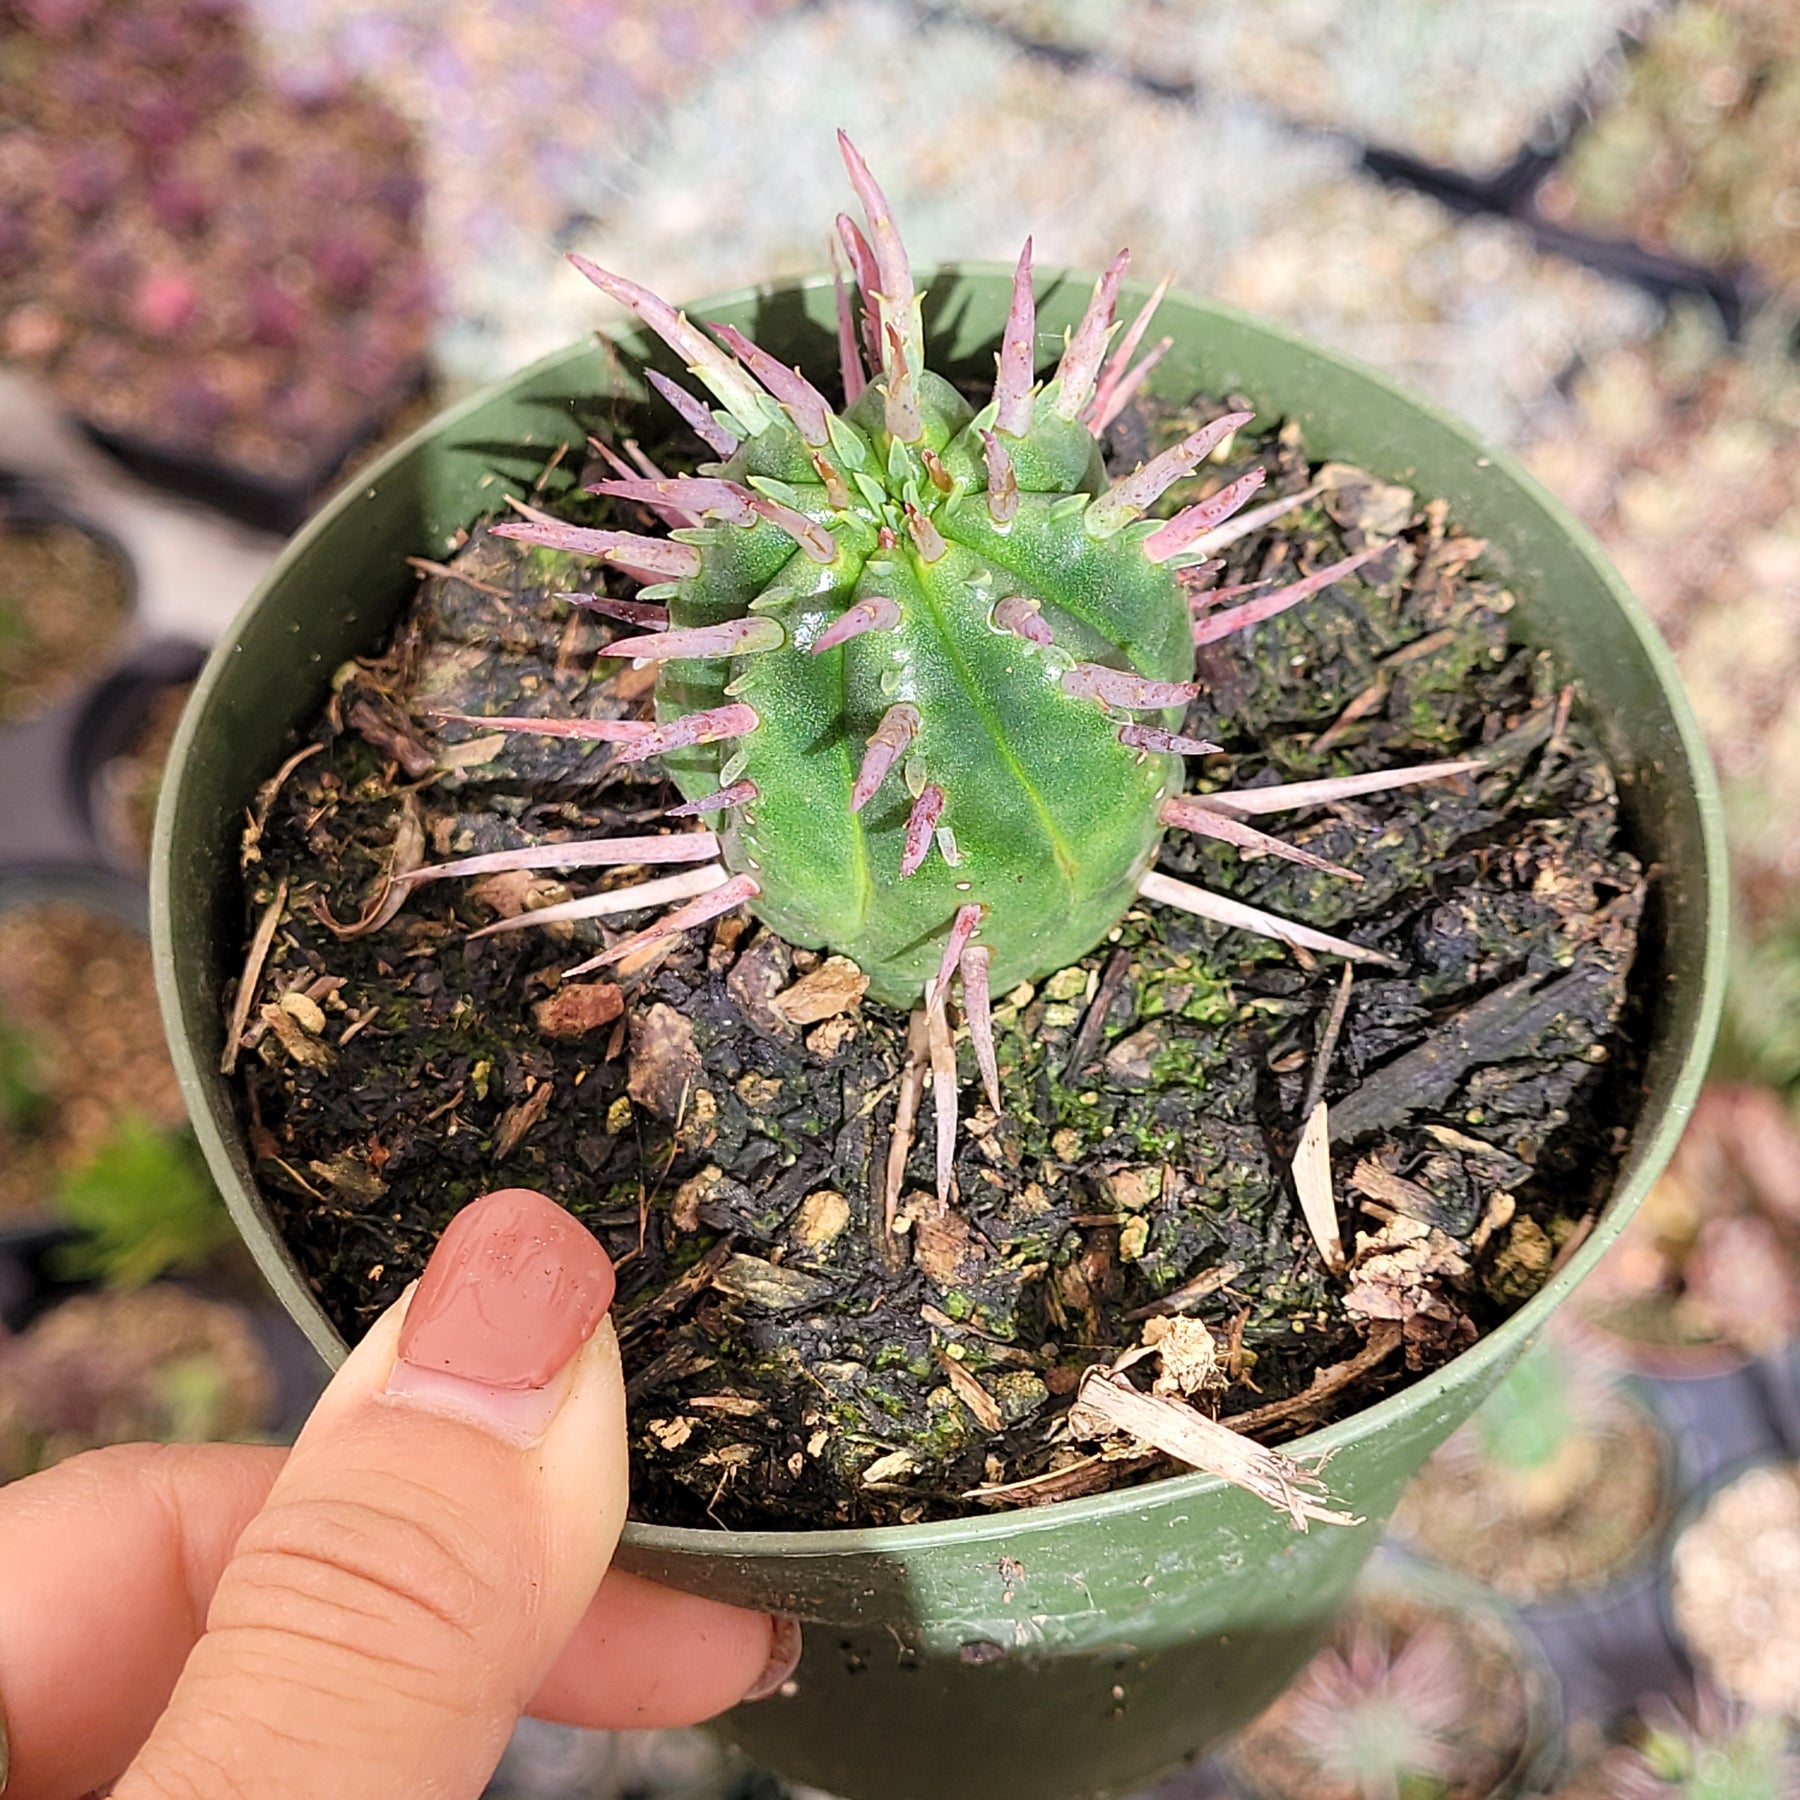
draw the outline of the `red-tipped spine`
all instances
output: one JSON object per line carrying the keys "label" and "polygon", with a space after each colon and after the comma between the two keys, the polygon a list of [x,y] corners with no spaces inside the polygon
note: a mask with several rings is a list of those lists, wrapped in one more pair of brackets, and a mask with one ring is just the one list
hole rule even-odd
{"label": "red-tipped spine", "polygon": [[746,735],[756,729],[760,721],[752,707],[742,703],[732,703],[720,707],[694,712],[652,727],[623,746],[615,759],[622,763],[636,763],[669,750]]}
{"label": "red-tipped spine", "polygon": [[793,537],[805,554],[817,564],[828,565],[835,561],[837,552],[835,543],[828,529],[798,510],[768,496],[747,491],[749,504],[759,516]]}
{"label": "red-tipped spine", "polygon": [[1124,746],[1149,752],[1206,755],[1221,753],[1224,747],[1206,740],[1188,737],[1159,728],[1137,723],[1130,723],[1120,727],[1118,738]]}
{"label": "red-tipped spine", "polygon": [[677,907],[647,928],[632,935],[592,958],[565,972],[565,979],[616,963],[643,949],[706,923],[756,898],[761,892],[759,884],[749,875],[740,875],[708,893]]}
{"label": "red-tipped spine", "polygon": [[1354,872],[1246,824],[1239,818],[1212,810],[1188,796],[1178,795],[1165,800],[1160,811],[1161,822],[1174,828],[1188,830],[1228,843],[1237,848],[1271,854],[1289,861],[1359,883],[1364,879]]}
{"label": "red-tipped spine", "polygon": [[656,580],[688,578],[698,573],[702,561],[696,547],[672,540],[651,538],[632,533],[585,528],[545,519],[508,520],[491,528],[494,535],[574,554],[603,558]]}
{"label": "red-tipped spine", "polygon": [[1198,684],[1162,681],[1092,663],[1077,663],[1063,674],[1062,685],[1069,694],[1127,710],[1154,710],[1186,704],[1200,691]]}
{"label": "red-tipped spine", "polygon": [[1135,396],[1155,367],[1173,346],[1173,337],[1165,336],[1136,364],[1128,370],[1108,393],[1103,403],[1090,410],[1089,427],[1095,437],[1103,435]]}
{"label": "red-tipped spine", "polygon": [[904,846],[900,864],[900,875],[908,878],[922,866],[930,850],[934,833],[945,806],[945,791],[935,784],[928,784],[920,792],[911,810],[906,828]]}
{"label": "red-tipped spine", "polygon": [[1041,647],[1051,645],[1054,640],[1050,627],[1042,617],[1038,602],[1028,597],[1015,595],[1002,598],[994,607],[993,622],[1003,630]]}
{"label": "red-tipped spine", "polygon": [[594,434],[590,434],[588,440],[589,447],[606,462],[616,475],[622,478],[637,478],[641,472],[616,452],[605,440]]}
{"label": "red-tipped spine", "polygon": [[942,1006],[926,1006],[927,1034],[936,1117],[935,1152],[937,1196],[941,1204],[947,1204],[951,1191],[958,1112],[958,1097],[954,1048],[946,1012]]}
{"label": "red-tipped spine", "polygon": [[760,796],[755,782],[744,780],[718,790],[712,794],[668,808],[663,816],[669,818],[696,817],[748,805]]}
{"label": "red-tipped spine", "polygon": [[851,504],[851,494],[841,474],[822,452],[814,451],[811,457],[813,468],[826,492],[827,504],[836,511],[841,512],[848,510]]}
{"label": "red-tipped spine", "polygon": [[602,268],[583,257],[570,252],[568,260],[590,282],[626,306],[673,349],[730,414],[752,434],[777,421],[779,410],[765,392],[679,311],[650,290]]}
{"label": "red-tipped spine", "polygon": [[1028,433],[1032,417],[1032,391],[1035,368],[1035,301],[1032,278],[1032,240],[1027,237],[1014,274],[1011,300],[998,359],[994,396],[997,429],[1017,438]]}
{"label": "red-tipped spine", "polygon": [[484,854],[422,867],[395,879],[408,888],[433,880],[516,871],[569,870],[607,866],[680,864],[707,861],[719,854],[719,842],[714,832],[705,830],[653,836],[629,836],[546,845]]}
{"label": "red-tipped spine", "polygon": [[921,558],[927,563],[935,563],[947,553],[947,545],[933,519],[917,510],[910,502],[905,505],[906,524]]}
{"label": "red-tipped spine", "polygon": [[1193,641],[1198,648],[1272,618],[1294,605],[1309,598],[1350,574],[1377,555],[1384,546],[1372,546],[1258,598],[1205,617],[1196,622],[1193,629]]}
{"label": "red-tipped spine", "polygon": [[1144,554],[1152,561],[1161,563],[1192,548],[1215,527],[1240,509],[1263,486],[1267,472],[1259,467],[1233,482],[1216,494],[1185,509],[1144,539]]}
{"label": "red-tipped spine", "polygon": [[998,527],[1004,527],[1016,516],[1019,504],[1019,492],[1014,464],[1009,453],[994,431],[980,427],[988,480],[988,507],[991,521]]}
{"label": "red-tipped spine", "polygon": [[840,365],[847,406],[853,404],[867,387],[867,377],[858,340],[854,311],[843,272],[843,261],[838,239],[829,241],[835,295]]}
{"label": "red-tipped spine", "polygon": [[707,626],[665,631],[642,636],[619,639],[603,647],[598,654],[609,657],[628,657],[647,661],[685,659],[713,659],[755,654],[780,648],[786,642],[786,634],[779,622],[760,613]]}
{"label": "red-tipped spine", "polygon": [[660,371],[646,371],[646,378],[701,440],[721,458],[729,457],[739,445],[740,439],[720,425],[709,407]]}
{"label": "red-tipped spine", "polygon": [[955,915],[947,939],[937,975],[926,991],[927,1005],[942,1006],[948,996],[950,983],[965,949],[984,916],[986,907],[978,903],[961,906]]}
{"label": "red-tipped spine", "polygon": [[633,720],[535,718],[521,715],[474,715],[446,712],[433,715],[438,723],[462,724],[488,732],[497,731],[513,734],[543,736],[568,740],[613,743],[639,743],[656,729],[647,721]]}
{"label": "red-tipped spine", "polygon": [[1232,412],[1214,420],[1115,482],[1087,508],[1084,518],[1088,531],[1095,536],[1111,535],[1154,503],[1171,485],[1187,476],[1254,415],[1247,412]]}
{"label": "red-tipped spine", "polygon": [[1066,420],[1075,420],[1088,405],[1105,350],[1113,318],[1119,286],[1129,259],[1129,251],[1121,251],[1098,279],[1090,303],[1067,344],[1053,380],[1056,389],[1055,412]]}
{"label": "red-tipped spine", "polygon": [[836,217],[837,232],[863,302],[862,337],[869,368],[873,372],[881,370],[883,361],[882,334],[879,308],[880,279],[873,251],[861,229],[849,214],[840,212]]}
{"label": "red-tipped spine", "polygon": [[923,350],[914,308],[914,292],[908,257],[884,193],[847,135],[841,129],[837,135],[841,156],[868,223],[869,242],[873,250],[884,322],[894,327],[900,337],[900,355],[915,377],[923,365]]}
{"label": "red-tipped spine", "polygon": [[1119,409],[1113,403],[1113,396],[1126,378],[1132,357],[1173,281],[1173,274],[1163,277],[1115,345],[1098,379],[1094,396],[1084,417],[1091,431],[1098,435]]}
{"label": "red-tipped spine", "polygon": [[917,735],[921,721],[917,708],[905,701],[890,708],[884,715],[868,742],[852,792],[850,812],[859,813],[878,790],[895,761]]}
{"label": "red-tipped spine", "polygon": [[654,480],[668,479],[664,471],[657,466],[643,450],[635,438],[629,438],[624,441],[627,455],[645,477]]}
{"label": "red-tipped spine", "polygon": [[687,477],[648,479],[634,474],[624,478],[589,484],[588,493],[624,499],[681,516],[683,524],[697,525],[706,514],[721,518],[727,523],[743,526],[754,522],[756,515],[747,491],[730,481],[701,477]]}
{"label": "red-tipped spine", "polygon": [[894,630],[901,621],[901,610],[897,601],[887,596],[872,596],[853,604],[812,642],[811,653],[816,655],[836,647],[866,632]]}
{"label": "red-tipped spine", "polygon": [[670,622],[669,610],[664,606],[618,599],[606,594],[592,594],[569,591],[559,593],[557,597],[576,607],[629,624],[657,628],[667,627]]}
{"label": "red-tipped spine", "polygon": [[1003,1111],[993,1033],[989,977],[990,951],[985,945],[971,944],[961,953],[960,964],[964,1010],[972,1043],[988,1099],[996,1114]]}
{"label": "red-tipped spine", "polygon": [[824,396],[797,370],[787,366],[763,350],[738,329],[728,324],[716,324],[712,328],[754,377],[787,409],[806,444],[817,449],[829,442],[828,419],[832,410]]}

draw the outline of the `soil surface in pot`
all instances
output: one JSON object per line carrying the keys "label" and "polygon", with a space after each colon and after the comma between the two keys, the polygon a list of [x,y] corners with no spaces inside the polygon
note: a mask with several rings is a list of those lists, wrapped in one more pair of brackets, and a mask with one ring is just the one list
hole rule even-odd
{"label": "soil surface in pot", "polygon": [[[1459,1351],[1537,1288],[1604,1198],[1635,1102],[1627,988],[1644,880],[1621,836],[1615,787],[1563,670],[1508,637],[1511,597],[1437,505],[1342,466],[1311,467],[1293,430],[1250,438],[1165,499],[1174,508],[1261,462],[1273,494],[1319,496],[1227,552],[1217,586],[1279,579],[1377,543],[1383,554],[1310,604],[1205,651],[1185,731],[1227,746],[1189,771],[1200,787],[1348,773],[1479,750],[1490,764],[1474,777],[1336,803],[1301,818],[1288,836],[1363,876],[1361,883],[1171,837],[1162,868],[1385,952],[1404,966],[1359,968],[1325,1079],[1350,1273],[1331,1275],[1306,1230],[1287,1175],[1341,969],[1302,952],[1146,905],[1080,962],[995,999],[1004,1115],[979,1105],[972,1049],[958,1032],[964,1117],[949,1208],[933,1195],[933,1104],[904,1014],[864,1002],[857,970],[733,915],[585,982],[558,973],[646,917],[468,935],[568,895],[555,878],[516,874],[390,890],[391,875],[433,860],[610,831],[650,831],[677,796],[650,764],[618,768],[593,746],[431,724],[443,712],[624,716],[646,708],[654,673],[595,659],[616,626],[555,597],[616,576],[479,531],[424,580],[386,655],[340,671],[328,706],[259,796],[245,842],[247,967],[228,999],[241,1094],[264,1193],[325,1310],[351,1339],[413,1278],[449,1215],[488,1187],[533,1184],[587,1220],[617,1261],[640,1515],[737,1527],[911,1520],[1087,1493],[1169,1467],[1128,1440],[1074,1441],[1069,1406],[1083,1374],[1185,1318],[1207,1328],[1207,1367],[1187,1384],[1234,1426],[1275,1441],[1375,1397]],[[1223,408],[1215,396],[1116,427],[1111,458],[1125,468]],[[575,518],[642,528],[643,515],[583,498],[559,469],[536,498]],[[665,465],[692,466],[693,446],[656,444]],[[895,1117],[925,1087],[910,1138]]]}
{"label": "soil surface in pot", "polygon": [[1369,1800],[1388,1794],[1399,1800],[1488,1800],[1513,1791],[1541,1746],[1545,1723],[1532,1696],[1538,1677],[1516,1632],[1495,1612],[1408,1588],[1397,1581],[1365,1584],[1335,1628],[1329,1641],[1288,1690],[1224,1752],[1234,1788],[1248,1800]]}
{"label": "soil surface in pot", "polygon": [[94,1162],[129,1118],[181,1142],[191,1161],[183,1104],[160,1024],[149,943],[142,932],[79,903],[57,902],[0,910],[0,1223],[10,1216],[44,1216],[71,1175]]}
{"label": "soil surface in pot", "polygon": [[116,553],[101,541],[72,523],[8,518],[0,506],[0,725],[36,714],[104,671],[130,620],[130,576]]}
{"label": "soil surface in pot", "polygon": [[1653,1418],[1627,1393],[1613,1392],[1582,1428],[1569,1434],[1552,1455],[1532,1467],[1511,1467],[1485,1454],[1467,1427],[1438,1452],[1404,1494],[1392,1524],[1396,1534],[1418,1551],[1517,1602],[1540,1601],[1599,1585],[1645,1556],[1655,1541],[1670,1492],[1672,1444]]}
{"label": "soil surface in pot", "polygon": [[1701,1672],[1721,1693],[1800,1724],[1800,1464],[1784,1463],[1754,1467],[1716,1490],[1676,1538],[1671,1557],[1670,1608],[1682,1641]]}

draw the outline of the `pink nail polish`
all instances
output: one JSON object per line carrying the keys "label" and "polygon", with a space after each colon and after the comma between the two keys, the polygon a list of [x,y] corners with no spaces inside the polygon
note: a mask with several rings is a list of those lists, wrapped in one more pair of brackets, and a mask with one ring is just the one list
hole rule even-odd
{"label": "pink nail polish", "polygon": [[589,1232],[557,1203],[531,1190],[510,1188],[486,1196],[458,1213],[444,1232],[412,1297],[386,1392],[395,1399],[456,1416],[513,1442],[530,1442],[544,1434],[566,1395],[568,1367],[603,1319],[616,1285],[610,1261]]}
{"label": "pink nail polish", "polygon": [[751,1703],[772,1697],[786,1686],[800,1661],[803,1645],[802,1629],[798,1620],[777,1615],[772,1617],[771,1641],[768,1662],[752,1687],[743,1695],[741,1703]]}

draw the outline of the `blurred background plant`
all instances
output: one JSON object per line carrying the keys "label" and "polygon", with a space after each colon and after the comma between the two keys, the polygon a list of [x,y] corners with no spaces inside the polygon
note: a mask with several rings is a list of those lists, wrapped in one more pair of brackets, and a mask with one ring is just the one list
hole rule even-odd
{"label": "blurred background plant", "polygon": [[1728,1702],[1704,1687],[1685,1707],[1666,1696],[1651,1696],[1621,1727],[1618,1743],[1591,1758],[1556,1790],[1555,1800],[1794,1800],[1800,1793],[1800,1757],[1795,1754],[1792,1726],[1780,1717]]}
{"label": "blurred background plant", "polygon": [[193,1442],[252,1437],[270,1424],[277,1390],[265,1351],[240,1308],[164,1284],[136,1292],[81,1295],[64,1301],[16,1337],[0,1338],[0,1482],[21,1478],[87,1448],[134,1441]]}
{"label": "blurred background plant", "polygon": [[1674,1449],[1666,1433],[1626,1383],[1620,1370],[1566,1330],[1553,1326],[1463,1428],[1443,1446],[1403,1497],[1392,1530],[1407,1545],[1519,1602],[1535,1601],[1603,1584],[1650,1553],[1674,1489]]}
{"label": "blurred background plant", "polygon": [[204,1268],[234,1237],[234,1229],[190,1134],[159,1128],[140,1114],[130,1111],[119,1118],[108,1137],[62,1180],[51,1199],[53,1211],[78,1234],[59,1257],[61,1271],[74,1280],[96,1280],[112,1288],[134,1289],[169,1273],[191,1274]]}
{"label": "blurred background plant", "polygon": [[232,1241],[231,1227],[188,1130],[157,1014],[148,942],[137,929],[90,906],[64,902],[0,908],[0,1222],[54,1219],[71,1228],[75,1238],[62,1253],[64,1274],[136,1287],[168,1272],[196,1273]]}
{"label": "blurred background plant", "polygon": [[1268,1711],[1234,1740],[1225,1759],[1231,1787],[1248,1800],[1485,1800],[1509,1793],[1554,1762],[1560,1748],[1560,1722],[1548,1668],[1502,1603],[1430,1567],[1385,1557],[1367,1572],[1323,1648]]}

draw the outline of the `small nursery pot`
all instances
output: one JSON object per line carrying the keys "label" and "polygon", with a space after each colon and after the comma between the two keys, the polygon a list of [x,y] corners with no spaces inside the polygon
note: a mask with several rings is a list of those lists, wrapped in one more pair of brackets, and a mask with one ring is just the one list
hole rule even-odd
{"label": "small nursery pot", "polygon": [[[1506,1672],[1515,1684],[1507,1697],[1517,1706],[1516,1728],[1476,1759],[1487,1764],[1491,1778],[1475,1777],[1469,1761],[1444,1776],[1449,1790],[1477,1800],[1508,1800],[1521,1793],[1538,1793],[1564,1754],[1564,1707],[1558,1677],[1541,1646],[1516,1610],[1489,1589],[1436,1564],[1404,1553],[1383,1551],[1359,1579],[1345,1623],[1355,1628],[1366,1622],[1378,1627],[1373,1642],[1387,1652],[1383,1625],[1410,1615],[1431,1629],[1460,1638],[1471,1682],[1459,1699],[1465,1714],[1477,1713],[1504,1692]],[[1235,1741],[1219,1759],[1235,1800],[1316,1800],[1328,1790],[1342,1794],[1356,1784],[1350,1780],[1328,1781],[1289,1715],[1282,1746],[1266,1720]],[[1379,1693],[1379,1711],[1406,1704],[1404,1676]],[[1355,1687],[1336,1690],[1337,1710],[1356,1702]],[[1412,1723],[1426,1723],[1431,1705]],[[1251,1746],[1256,1738],[1263,1740],[1261,1756]],[[1347,1650],[1340,1627],[1338,1650]],[[1399,1791],[1412,1791],[1403,1777]]]}
{"label": "small nursery pot", "polygon": [[38,484],[0,473],[0,525],[39,530],[58,525],[81,533],[118,566],[124,589],[124,606],[114,632],[94,645],[92,659],[36,710],[0,724],[0,895],[10,902],[70,895],[144,923],[142,852],[123,843],[105,815],[102,787],[107,764],[135,744],[162,693],[193,678],[205,659],[204,648],[178,639],[150,636],[139,603],[137,569],[125,546],[109,532],[70,510]]}
{"label": "small nursery pot", "polygon": [[[1635,850],[1658,871],[1639,955],[1645,1086],[1612,1199],[1590,1235],[1532,1301],[1451,1365],[1297,1445],[1301,1457],[1330,1452],[1332,1489],[1365,1523],[1301,1534],[1256,1498],[1205,1476],[1183,1477],[1036,1510],[907,1527],[752,1534],[628,1525],[620,1565],[682,1588],[801,1617],[808,1642],[794,1693],[732,1714],[727,1729],[759,1760],[852,1800],[1060,1800],[1122,1791],[1249,1721],[1287,1681],[1319,1641],[1409,1476],[1476,1405],[1610,1242],[1668,1155],[1695,1097],[1714,1032],[1724,975],[1724,869],[1717,793],[1665,648],[1589,538],[1523,471],[1451,419],[1372,373],[1229,310],[1172,295],[1158,324],[1176,343],[1156,373],[1163,392],[1245,392],[1262,412],[1298,419],[1314,457],[1344,459],[1448,501],[1453,518],[1487,540],[1517,593],[1521,636],[1552,648],[1579,677],[1620,781]],[[412,588],[407,555],[435,555],[500,500],[494,472],[530,480],[558,445],[581,446],[599,396],[636,396],[644,339],[624,332],[552,357],[435,421],[368,471],[299,535],[213,654],[179,732],[157,825],[152,880],[162,1004],[195,1123],[217,1179],[266,1274],[326,1358],[345,1352],[263,1208],[232,1093],[219,1074],[224,986],[242,962],[237,843],[246,804],[316,711],[336,666],[381,644]],[[694,312],[738,325],[785,362],[834,367],[833,287],[821,278],[703,303]],[[924,301],[936,368],[989,369],[1008,303],[1009,270],[940,270]],[[1087,277],[1040,278],[1040,343],[1054,343],[1082,307]]]}

